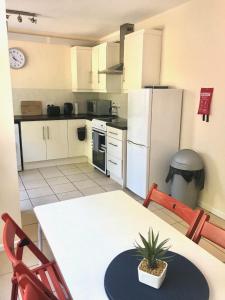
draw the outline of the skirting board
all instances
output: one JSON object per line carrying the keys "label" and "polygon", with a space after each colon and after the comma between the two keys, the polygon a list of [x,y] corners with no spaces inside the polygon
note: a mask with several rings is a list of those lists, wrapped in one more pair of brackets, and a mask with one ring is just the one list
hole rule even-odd
{"label": "skirting board", "polygon": [[68,158],[62,159],[50,160],[34,162],[26,163],[24,163],[24,170],[34,169],[38,168],[55,166],[59,165],[68,164],[79,163],[88,162],[88,158],[85,156],[81,156],[79,157]]}
{"label": "skirting board", "polygon": [[210,205],[206,204],[204,201],[200,202],[200,206],[204,209],[205,209],[217,216],[225,220],[225,213],[220,210],[216,209]]}

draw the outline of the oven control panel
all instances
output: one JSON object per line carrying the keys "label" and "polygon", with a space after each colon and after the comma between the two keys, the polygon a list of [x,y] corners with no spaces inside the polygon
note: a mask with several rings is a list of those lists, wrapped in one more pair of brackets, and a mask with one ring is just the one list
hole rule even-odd
{"label": "oven control panel", "polygon": [[95,129],[102,131],[105,131],[105,133],[107,129],[106,125],[106,122],[98,119],[93,119],[92,122],[92,128]]}

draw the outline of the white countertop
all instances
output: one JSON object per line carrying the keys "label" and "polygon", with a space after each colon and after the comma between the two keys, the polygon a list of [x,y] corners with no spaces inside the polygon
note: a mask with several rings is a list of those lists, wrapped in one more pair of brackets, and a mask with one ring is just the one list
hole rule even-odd
{"label": "white countertop", "polygon": [[105,293],[104,286],[104,274],[109,264],[115,256],[124,251],[133,248],[134,242],[138,237],[139,232],[146,236],[150,226],[155,232],[159,231],[160,235],[160,240],[170,238],[171,250],[183,255],[191,261],[201,270],[208,282],[210,290],[210,300],[221,300],[225,299],[225,265],[206,251],[183,235],[174,228],[145,208],[132,198],[122,191],[114,191],[112,192],[104,193],[36,207],[34,210],[40,224],[73,297],[76,300],[104,300],[108,299]]}

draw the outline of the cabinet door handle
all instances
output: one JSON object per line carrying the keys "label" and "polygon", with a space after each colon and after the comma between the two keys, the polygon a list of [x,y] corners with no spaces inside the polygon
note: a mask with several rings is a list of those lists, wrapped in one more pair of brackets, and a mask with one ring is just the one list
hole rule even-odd
{"label": "cabinet door handle", "polygon": [[125,82],[125,66],[123,69],[123,82]]}
{"label": "cabinet door handle", "polygon": [[98,70],[98,83],[100,83],[100,75]]}
{"label": "cabinet door handle", "polygon": [[44,141],[45,139],[45,127],[43,125],[42,130],[42,135]]}
{"label": "cabinet door handle", "polygon": [[113,132],[109,131],[109,133],[114,135],[118,135],[118,133]]}
{"label": "cabinet door handle", "polygon": [[109,160],[109,162],[115,165],[117,165],[117,163],[116,163],[111,160]]}
{"label": "cabinet door handle", "polygon": [[48,140],[50,135],[49,134],[49,126],[47,126],[47,136]]}
{"label": "cabinet door handle", "polygon": [[111,143],[110,141],[109,144],[115,147],[118,147],[118,145]]}

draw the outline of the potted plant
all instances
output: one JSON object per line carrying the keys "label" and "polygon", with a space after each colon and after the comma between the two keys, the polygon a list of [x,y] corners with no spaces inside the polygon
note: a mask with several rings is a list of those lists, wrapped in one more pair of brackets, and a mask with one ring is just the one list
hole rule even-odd
{"label": "potted plant", "polygon": [[170,247],[166,247],[165,244],[170,240],[167,239],[158,244],[159,234],[155,235],[152,229],[149,229],[148,234],[148,238],[147,240],[139,233],[141,239],[144,246],[142,246],[136,242],[135,246],[139,255],[143,258],[138,266],[138,275],[139,281],[154,288],[159,289],[162,284],[165,278],[168,265],[166,261],[164,261],[172,257],[165,256]]}

